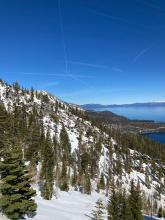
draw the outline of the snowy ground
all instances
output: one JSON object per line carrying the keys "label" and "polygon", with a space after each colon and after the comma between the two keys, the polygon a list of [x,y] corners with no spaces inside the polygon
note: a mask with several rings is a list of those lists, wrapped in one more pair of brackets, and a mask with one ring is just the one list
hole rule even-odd
{"label": "snowy ground", "polygon": [[[37,215],[33,218],[28,218],[28,220],[51,220],[55,219],[60,220],[87,220],[91,219],[88,216],[90,215],[91,211],[95,205],[95,202],[100,198],[102,199],[104,204],[106,204],[106,199],[107,199],[104,195],[93,192],[92,195],[88,195],[82,194],[79,192],[71,191],[73,192],[59,192],[57,200],[55,197],[51,200],[50,201],[42,199],[39,195],[36,198],[37,206],[38,204]],[[0,214],[0,220],[7,220],[3,215],[3,218],[0,212]],[[105,220],[107,219],[106,217]]]}
{"label": "snowy ground", "polygon": [[94,193],[93,192],[92,196],[82,194],[78,192],[68,192],[70,193],[64,192],[60,192],[59,197],[58,199],[54,198],[54,199],[50,201],[46,201],[39,197],[38,196],[36,200],[38,205],[38,213],[34,220],[51,220],[55,218],[59,220],[86,220],[90,218],[85,215],[89,215],[97,199],[101,197],[105,200],[105,196],[100,196],[100,194]]}
{"label": "snowy ground", "polygon": [[[32,219],[35,220],[51,220],[55,219],[60,220],[87,220],[91,219],[86,215],[90,215],[91,211],[93,208],[98,198],[102,198],[105,203],[106,199],[105,196],[97,193],[92,193],[92,195],[88,195],[82,194],[79,192],[60,192],[58,196],[58,199],[54,198],[50,201],[43,200],[42,198],[38,196],[36,197],[36,201],[38,205],[37,215]],[[7,220],[5,219],[0,216],[0,220]]]}
{"label": "snowy ground", "polygon": [[[36,196],[36,201],[38,205],[37,215],[32,219],[30,220],[51,220],[55,219],[60,220],[87,220],[91,219],[88,216],[90,215],[91,211],[95,205],[95,202],[101,197],[105,205],[107,199],[104,195],[96,193],[93,192],[92,195],[88,195],[82,194],[78,192],[73,191],[71,192],[60,192],[57,200],[55,197],[50,201],[43,200],[40,196]],[[0,220],[7,220],[7,219],[3,217],[0,214]],[[144,218],[147,220],[151,220],[152,219],[148,217]],[[154,219],[158,219],[156,218],[151,218]],[[105,220],[107,219],[105,216]]]}

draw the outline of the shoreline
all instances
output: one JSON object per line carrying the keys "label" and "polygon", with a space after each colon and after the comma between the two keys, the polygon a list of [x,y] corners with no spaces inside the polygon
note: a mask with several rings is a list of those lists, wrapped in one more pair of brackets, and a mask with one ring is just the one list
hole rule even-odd
{"label": "shoreline", "polygon": [[165,133],[165,127],[157,127],[159,128],[151,129],[147,129],[143,131],[140,131],[140,134],[143,134],[141,135],[146,134],[159,133]]}

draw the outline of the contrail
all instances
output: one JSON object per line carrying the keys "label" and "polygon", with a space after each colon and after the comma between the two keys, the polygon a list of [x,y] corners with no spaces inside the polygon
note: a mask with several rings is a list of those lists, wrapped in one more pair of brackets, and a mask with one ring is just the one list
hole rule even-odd
{"label": "contrail", "polygon": [[65,65],[65,70],[67,74],[68,72],[68,60],[66,47],[65,40],[64,28],[63,21],[61,6],[61,2],[60,1],[62,0],[58,0],[58,6],[59,16],[60,28],[62,40],[63,48],[64,57]]}
{"label": "contrail", "polygon": [[68,63],[69,63],[68,60],[67,52],[66,48],[65,39],[64,29],[63,20],[61,7],[61,3],[60,1],[62,0],[58,0],[58,7],[59,15],[60,27],[62,40],[63,46],[64,57],[65,65],[65,69],[66,75],[69,75],[69,77],[73,78],[73,80],[78,80],[84,83],[84,82],[83,80],[79,80],[78,77],[74,76],[76,75],[70,74],[69,74]]}
{"label": "contrail", "polygon": [[[64,29],[63,20],[61,7],[61,3],[60,1],[62,0],[58,0],[58,7],[59,15],[60,27],[62,40],[63,46],[64,57],[65,65],[65,69],[66,75],[70,75],[68,76],[74,79],[73,80],[79,81],[83,84],[87,86],[87,83],[83,80],[78,78],[81,78],[78,76],[72,75],[74,74],[69,74],[68,64],[69,64],[67,53],[66,45],[65,40],[65,36]],[[79,65],[83,63],[79,62]]]}
{"label": "contrail", "polygon": [[112,71],[122,73],[124,71],[120,68],[116,67],[112,67],[111,69]]}
{"label": "contrail", "polygon": [[156,31],[160,30],[158,28],[154,27],[141,24],[136,23],[130,20],[128,20],[124,18],[118,16],[114,16],[109,14],[107,14],[103,12],[97,11],[93,9],[89,9],[91,12],[99,16],[101,16],[107,18],[108,18],[117,22],[122,22],[128,25],[135,26],[139,28],[146,29],[146,28],[150,30]]}
{"label": "contrail", "polygon": [[24,75],[28,75],[43,76],[50,76],[54,77],[54,76],[58,77],[71,78],[76,78],[74,77],[79,78],[90,78],[90,76],[88,76],[81,74],[73,74],[57,73],[47,73],[31,72],[2,72],[5,74],[15,74]]}
{"label": "contrail", "polygon": [[133,63],[136,63],[140,58],[141,57],[146,53],[148,52],[148,51],[151,47],[150,48],[146,48],[142,50],[137,54],[133,60]]}
{"label": "contrail", "polygon": [[99,65],[91,63],[87,63],[78,61],[68,61],[68,63],[77,65],[91,67],[104,69],[108,67],[104,65]]}
{"label": "contrail", "polygon": [[154,9],[158,10],[163,13],[165,12],[165,9],[154,4],[148,2],[144,0],[143,1],[139,0],[134,0],[139,3],[140,2]]}
{"label": "contrail", "polygon": [[[93,9],[91,9],[89,10],[97,15],[104,17],[109,18],[113,20],[120,21],[118,22],[123,22],[130,25],[135,25],[142,26],[140,25],[139,25],[131,21],[124,18],[118,16],[114,16],[109,14],[107,14],[103,12],[97,11]],[[145,26],[142,25],[143,29]]]}
{"label": "contrail", "polygon": [[46,87],[44,88],[53,87],[59,85],[59,82],[47,82],[39,85],[41,86],[39,87],[44,87],[42,88]]}

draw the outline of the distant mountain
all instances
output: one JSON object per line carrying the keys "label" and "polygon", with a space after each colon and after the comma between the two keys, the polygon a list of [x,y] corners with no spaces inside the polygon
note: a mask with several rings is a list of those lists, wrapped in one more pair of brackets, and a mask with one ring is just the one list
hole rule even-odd
{"label": "distant mountain", "polygon": [[120,105],[116,104],[105,105],[99,104],[87,104],[81,105],[82,108],[86,110],[96,110],[102,108],[106,108],[121,107],[154,107],[152,106],[157,107],[155,106],[160,107],[165,106],[165,101],[161,101],[163,102],[152,102],[140,103],[124,104],[118,104]]}

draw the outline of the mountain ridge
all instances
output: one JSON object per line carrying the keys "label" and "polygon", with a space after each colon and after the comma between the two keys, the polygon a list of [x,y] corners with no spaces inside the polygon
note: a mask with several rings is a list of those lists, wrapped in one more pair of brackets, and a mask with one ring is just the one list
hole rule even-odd
{"label": "mountain ridge", "polygon": [[123,104],[108,104],[110,105],[106,104],[108,105],[100,104],[87,104],[79,105],[83,108],[87,110],[94,110],[100,108],[100,109],[103,108],[108,108],[112,107],[110,108],[117,107],[154,107],[152,106],[158,107],[165,106],[165,101],[162,101],[158,102],[149,102],[139,103]]}
{"label": "mountain ridge", "polygon": [[[111,123],[105,124],[102,120],[99,122],[79,106],[67,103],[44,91],[29,90],[23,89],[16,82],[13,86],[0,81],[0,101],[7,111],[12,120],[15,120],[15,126],[22,126],[22,114],[25,118],[24,124],[26,124],[23,138],[19,135],[21,145],[25,153],[25,161],[34,174],[34,184],[38,191],[38,196],[42,196],[42,191],[40,186],[43,181],[40,177],[43,163],[42,157],[47,156],[48,162],[52,156],[54,163],[53,171],[56,171],[53,177],[53,192],[50,199],[58,197],[58,191],[72,191],[82,184],[83,193],[90,194],[94,191],[100,192],[106,195],[109,191],[109,182],[113,179],[121,186],[122,186],[128,191],[131,180],[134,180],[137,185],[138,181],[142,190],[145,195],[146,200],[151,198],[152,193],[155,192],[155,202],[164,206],[165,194],[163,187],[165,179],[164,153],[164,148],[148,140],[146,140],[132,134],[123,134],[118,131],[118,125],[114,129]],[[46,155],[40,149],[40,145],[31,146],[31,142],[32,138],[36,138],[36,132],[40,132],[43,128],[45,133],[50,133],[50,137],[54,142],[49,141],[53,147],[55,153]],[[64,171],[64,164],[65,166],[65,185],[60,186],[64,179],[61,179],[61,175]],[[154,146],[158,146],[159,151],[154,150]],[[30,151],[30,156],[26,156],[26,151]],[[101,186],[101,179],[105,183]],[[72,183],[73,177],[77,179]],[[64,161],[63,158],[71,158]],[[39,143],[43,144],[39,138]],[[35,165],[34,158],[37,162]],[[65,141],[61,137],[65,137]]]}

